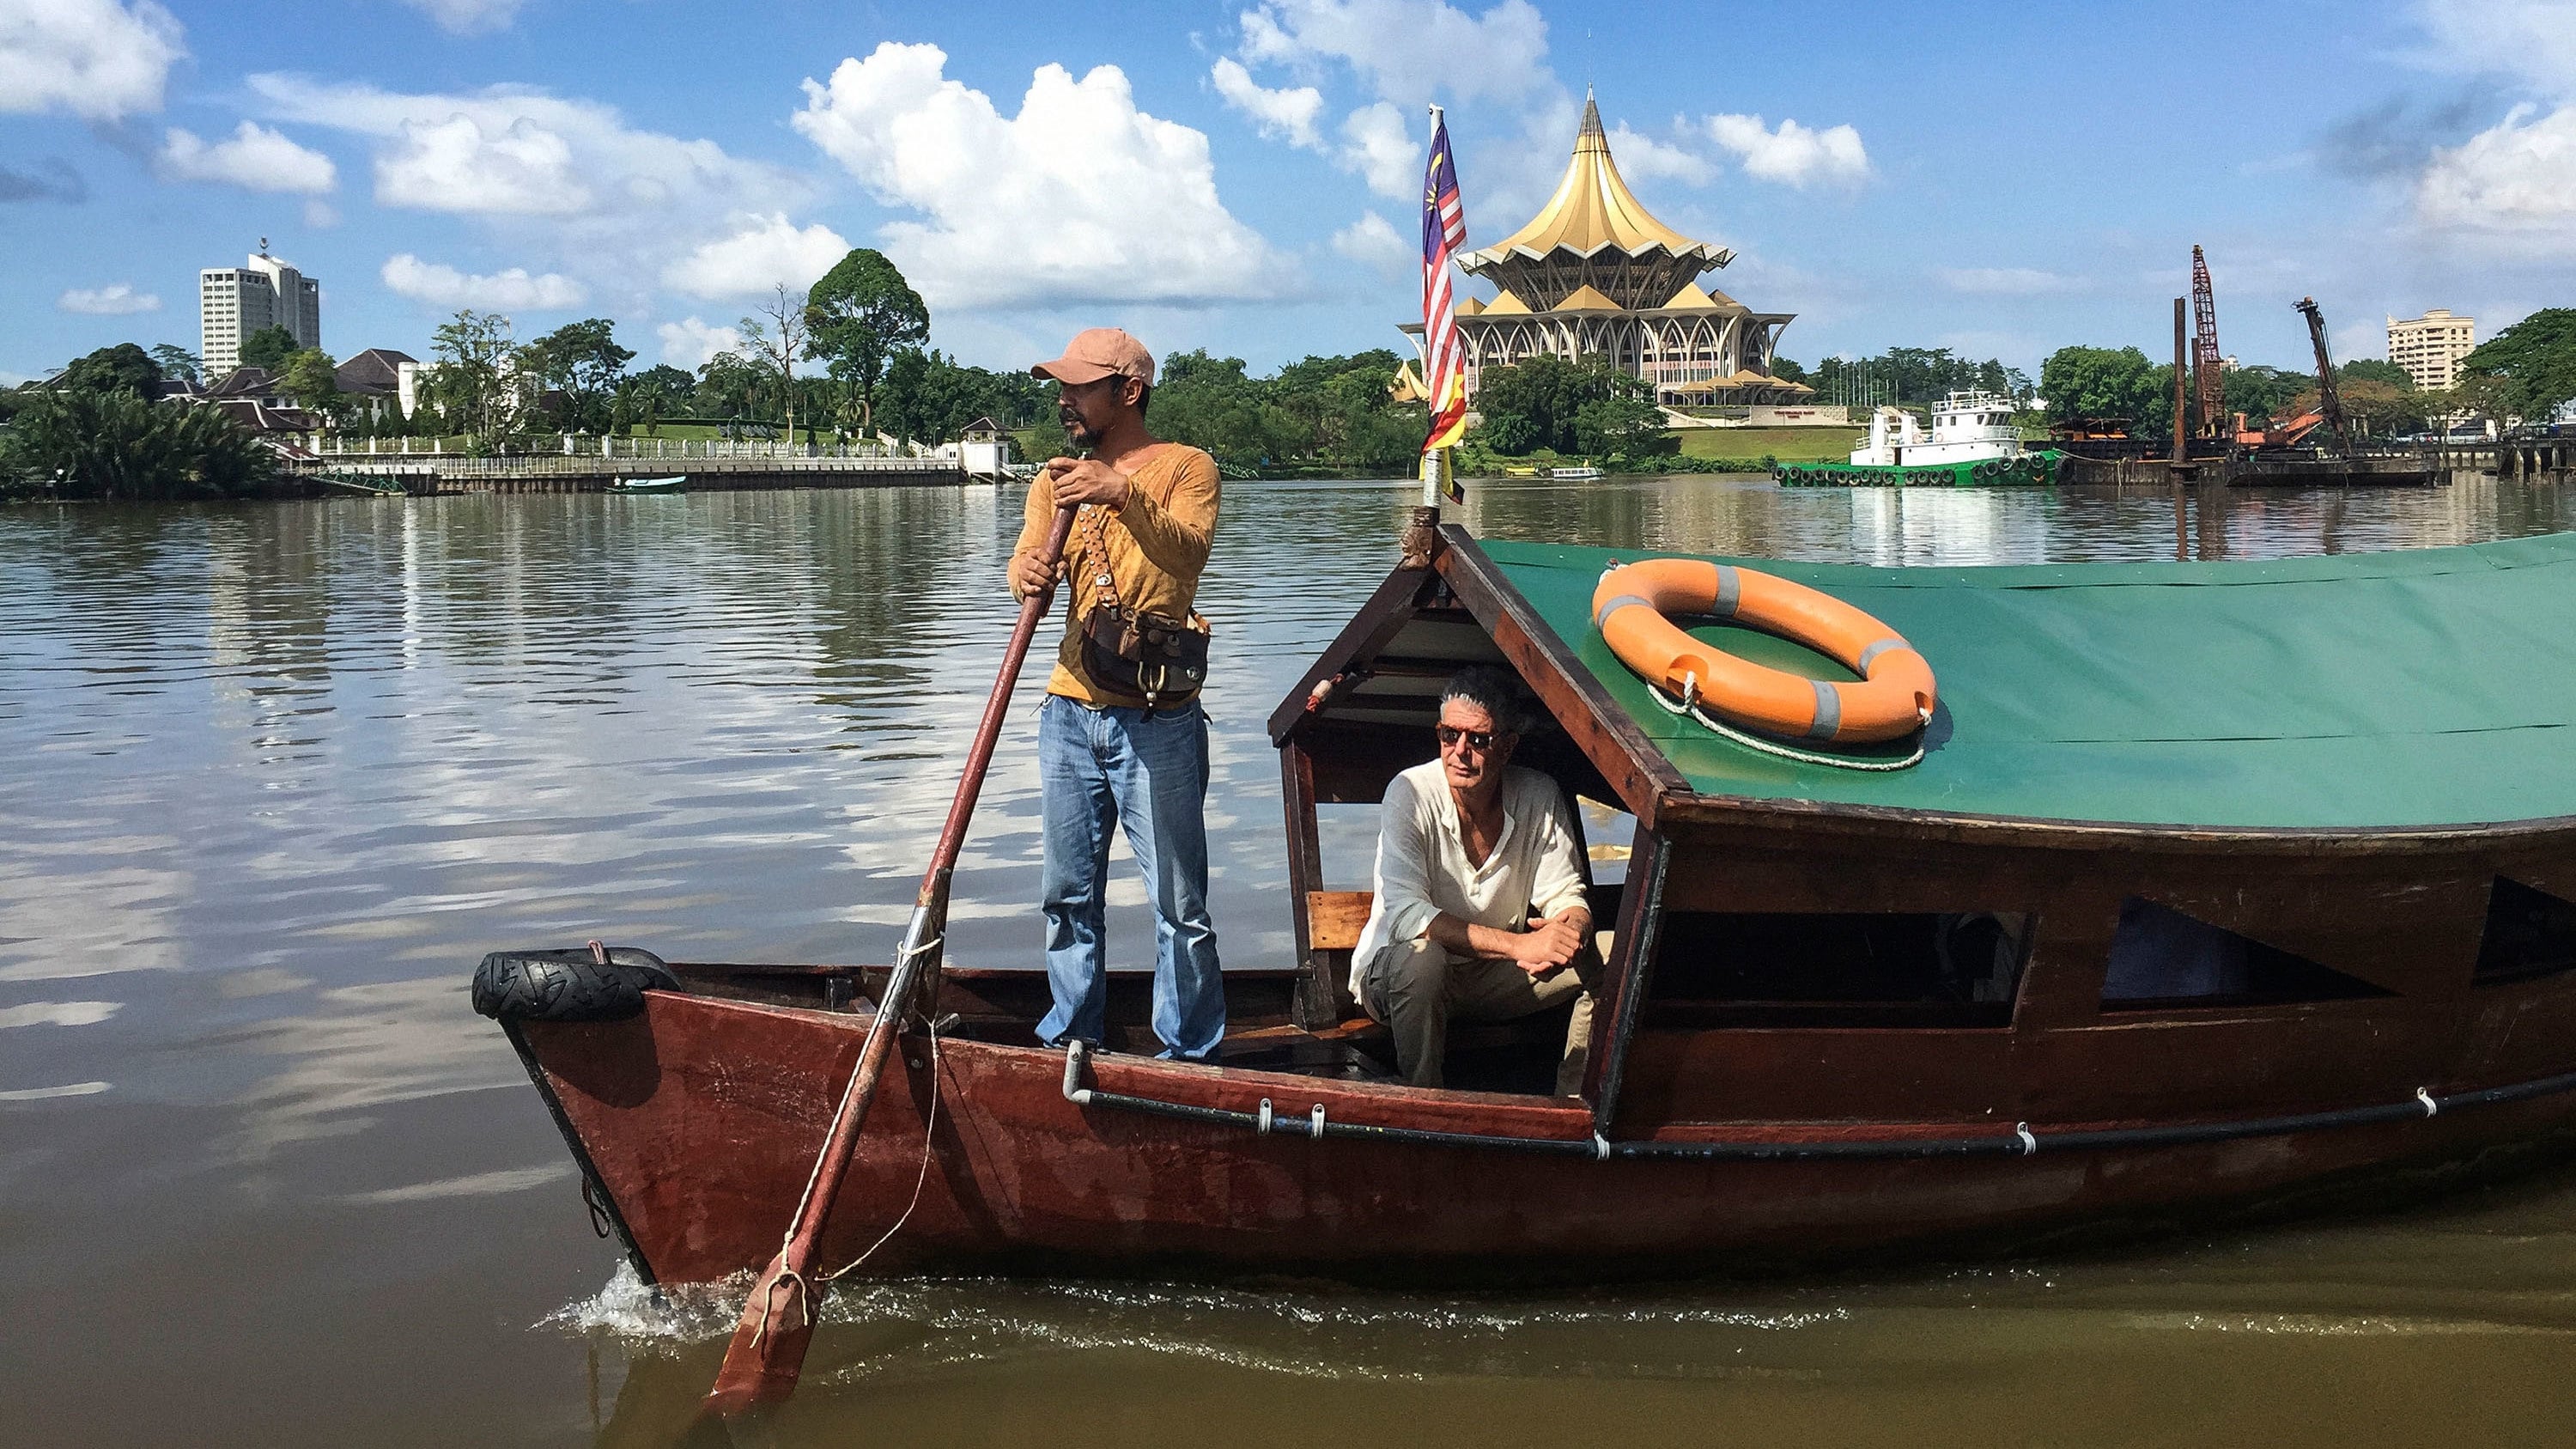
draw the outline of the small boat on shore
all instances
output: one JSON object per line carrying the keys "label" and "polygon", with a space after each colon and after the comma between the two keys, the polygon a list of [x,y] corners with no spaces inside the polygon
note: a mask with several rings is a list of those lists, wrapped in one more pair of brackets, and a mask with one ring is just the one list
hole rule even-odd
{"label": "small boat on shore", "polygon": [[608,484],[604,491],[615,494],[673,494],[685,492],[690,479],[685,475],[645,478],[617,478]]}
{"label": "small boat on shore", "polygon": [[1773,476],[1786,486],[1858,487],[1879,486],[1987,486],[2042,485],[2057,482],[2062,460],[2057,451],[2026,449],[2012,420],[2015,406],[2010,398],[1975,390],[1950,393],[1933,411],[1929,434],[1909,411],[1886,405],[1874,410],[1868,438],[1851,452],[1848,463],[1776,464]]}
{"label": "small boat on shore", "polygon": [[1599,479],[1605,475],[1600,468],[1589,465],[1551,466],[1543,470],[1541,476],[1554,481],[1587,481]]}
{"label": "small boat on shore", "polygon": [[[916,995],[822,1231],[822,1261],[859,1271],[1303,1272],[1374,1281],[1584,1280],[1848,1260],[1854,1252],[1999,1251],[2080,1225],[2169,1221],[2470,1160],[2576,1128],[2576,534],[2405,553],[2242,562],[1904,569],[1713,559],[1712,606],[1728,613],[1737,570],[1769,572],[1880,621],[1939,673],[1938,702],[1911,738],[1847,747],[1723,731],[1616,655],[1596,624],[1595,590],[1638,552],[1480,541],[1450,526],[1425,565],[1394,570],[1269,717],[1282,768],[1290,957],[1228,974],[1229,1035],[1214,1065],[1155,1060],[1148,974],[1112,973],[1109,1040],[1095,1049],[1039,1046],[1047,979],[1037,969],[940,969]],[[499,1019],[579,1167],[586,1199],[647,1281],[712,1281],[769,1261],[799,1206],[891,972],[884,964],[683,963],[605,950],[494,953],[476,973],[476,1006]],[[1429,758],[1440,680],[1478,661],[1515,669],[1549,716],[1516,757],[1628,823],[1595,844],[1594,919],[1613,928],[1582,1094],[1548,1096],[1563,1015],[1453,1031],[1449,1088],[1412,1088],[1344,985],[1369,896],[1329,884],[1369,876],[1366,859],[1326,858],[1318,807],[1375,804],[1396,772]],[[1820,684],[1855,676],[1803,645],[1713,619],[1680,619],[1694,640]]]}
{"label": "small boat on shore", "polygon": [[399,478],[387,475],[334,471],[326,471],[310,475],[318,482],[345,493],[382,497],[406,497],[408,491]]}

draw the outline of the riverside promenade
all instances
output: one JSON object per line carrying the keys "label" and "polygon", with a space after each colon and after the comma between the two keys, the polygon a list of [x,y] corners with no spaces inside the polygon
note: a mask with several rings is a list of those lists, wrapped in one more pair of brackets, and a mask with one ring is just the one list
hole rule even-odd
{"label": "riverside promenade", "polygon": [[[621,481],[686,475],[691,491],[993,484],[1013,475],[993,447],[973,444],[912,451],[879,445],[795,444],[767,441],[575,438],[572,449],[484,455],[417,450],[417,440],[358,440],[330,443],[289,460],[292,470],[303,475],[369,483],[415,495],[480,493],[543,494],[606,492]],[[413,442],[414,452],[387,445]]]}

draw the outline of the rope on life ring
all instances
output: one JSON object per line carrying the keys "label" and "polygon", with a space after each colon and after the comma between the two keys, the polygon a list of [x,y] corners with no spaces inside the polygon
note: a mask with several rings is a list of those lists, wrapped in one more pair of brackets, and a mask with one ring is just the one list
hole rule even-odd
{"label": "rope on life ring", "polygon": [[1925,743],[1919,735],[1912,751],[1901,759],[1869,760],[1829,755],[1782,744],[1736,729],[1697,706],[1695,680],[1687,680],[1683,699],[1676,701],[1656,684],[1648,683],[1649,696],[1667,712],[1691,718],[1709,730],[1757,752],[1796,762],[1866,772],[1892,772],[1913,767],[1925,757]]}
{"label": "rope on life ring", "polygon": [[[1620,661],[1688,713],[1702,705],[1733,726],[1783,738],[1835,743],[1874,743],[1919,734],[1937,707],[1937,685],[1928,661],[1891,628],[1851,604],[1776,575],[1695,559],[1655,559],[1606,569],[1591,600],[1594,625]],[[1861,677],[1853,683],[1824,681],[1759,665],[1691,637],[1670,620],[1676,614],[1721,617],[1775,634],[1829,656]]]}

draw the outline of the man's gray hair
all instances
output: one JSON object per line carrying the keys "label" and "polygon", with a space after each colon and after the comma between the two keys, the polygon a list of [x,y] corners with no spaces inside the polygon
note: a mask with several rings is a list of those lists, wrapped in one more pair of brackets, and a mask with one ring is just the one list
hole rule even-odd
{"label": "man's gray hair", "polygon": [[1536,722],[1536,714],[1515,673],[1501,666],[1483,664],[1467,666],[1452,675],[1445,684],[1439,701],[1443,707],[1452,699],[1470,704],[1484,710],[1492,718],[1496,732],[1517,736],[1527,734]]}

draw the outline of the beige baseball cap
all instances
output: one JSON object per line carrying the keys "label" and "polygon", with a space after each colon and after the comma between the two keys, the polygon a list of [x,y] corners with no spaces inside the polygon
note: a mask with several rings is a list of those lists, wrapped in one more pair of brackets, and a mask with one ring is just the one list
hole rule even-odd
{"label": "beige baseball cap", "polygon": [[1031,367],[1034,376],[1050,377],[1064,384],[1081,385],[1114,375],[1133,378],[1149,386],[1154,382],[1155,364],[1152,355],[1133,337],[1119,328],[1091,328],[1075,335],[1060,358]]}

